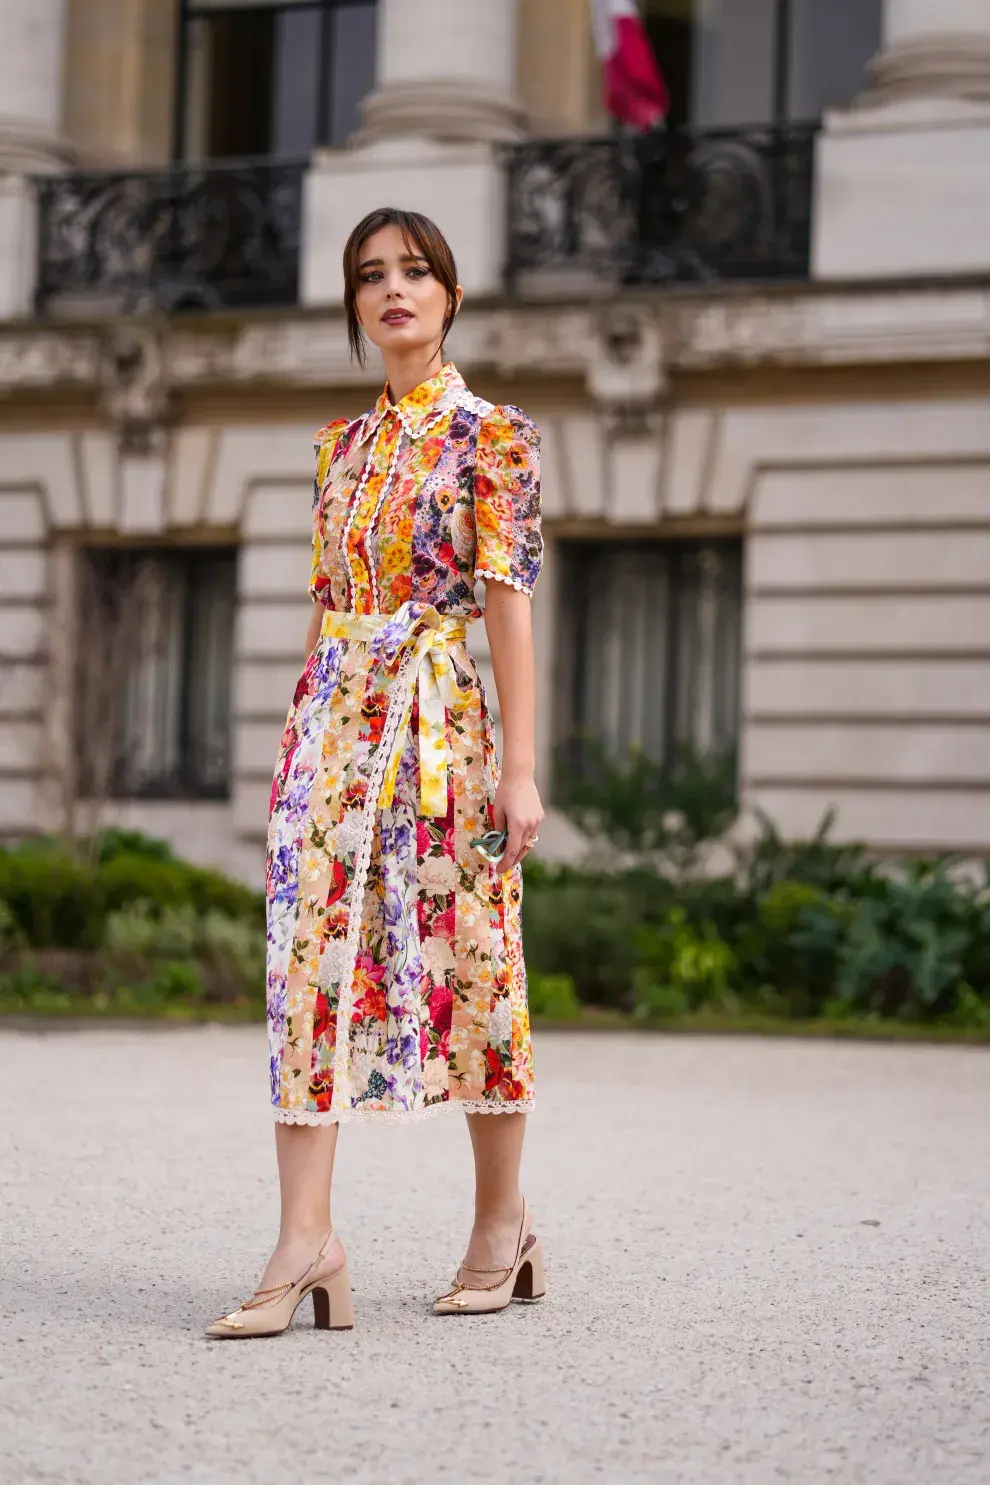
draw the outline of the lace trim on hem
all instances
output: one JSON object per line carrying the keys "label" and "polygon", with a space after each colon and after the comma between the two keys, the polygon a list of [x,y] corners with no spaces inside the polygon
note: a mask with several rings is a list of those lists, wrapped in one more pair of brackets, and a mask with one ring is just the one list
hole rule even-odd
{"label": "lace trim on hem", "polygon": [[535,1100],[499,1101],[448,1099],[410,1110],[380,1109],[365,1105],[321,1112],[274,1107],[275,1122],[298,1125],[315,1126],[327,1124],[357,1122],[416,1123],[432,1117],[443,1110],[452,1109],[469,1114],[491,1114],[495,1115],[533,1112]]}
{"label": "lace trim on hem", "polygon": [[533,597],[533,587],[515,579],[486,569],[476,569],[475,576],[476,581],[481,579],[498,581],[512,587],[527,596]]}

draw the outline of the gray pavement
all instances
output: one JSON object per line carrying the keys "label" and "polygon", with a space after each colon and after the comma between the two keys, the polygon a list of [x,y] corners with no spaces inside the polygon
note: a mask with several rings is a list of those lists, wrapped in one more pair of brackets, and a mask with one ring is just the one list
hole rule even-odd
{"label": "gray pavement", "polygon": [[450,1278],[468,1229],[470,1160],[461,1118],[449,1115],[412,1128],[347,1129],[339,1162],[337,1221],[351,1254],[358,1322],[352,1334],[317,1333],[302,1321],[281,1340],[209,1345],[200,1326],[249,1290],[274,1232],[276,1209],[262,1031],[209,1028],[171,1031],[0,1032],[0,1481],[20,1482],[195,1482],[528,1485],[532,1482],[695,1482],[699,1484],[984,1485],[990,1475],[990,1212],[990,1050],[562,1034],[539,1038],[540,1107],[531,1124],[525,1181],[548,1252],[550,1295],[544,1303],[481,1319],[431,1317],[429,1299]]}

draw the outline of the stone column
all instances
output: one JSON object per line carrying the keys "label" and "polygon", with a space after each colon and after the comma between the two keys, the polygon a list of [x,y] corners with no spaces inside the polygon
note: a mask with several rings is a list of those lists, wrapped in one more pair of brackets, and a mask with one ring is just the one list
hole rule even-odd
{"label": "stone column", "polygon": [[514,95],[516,55],[515,0],[381,0],[379,8],[378,86],[363,104],[364,125],[360,137],[362,142],[374,139],[416,136],[452,141],[505,139],[520,135],[523,115]]}
{"label": "stone column", "polygon": [[0,321],[26,316],[32,309],[37,255],[37,207],[29,175],[64,167],[70,156],[62,135],[65,18],[66,0],[0,0]]}
{"label": "stone column", "polygon": [[869,88],[863,101],[873,104],[936,96],[990,103],[990,4],[983,0],[886,0],[884,15],[884,49],[869,67]]}
{"label": "stone column", "polygon": [[883,51],[869,64],[866,86],[853,110],[827,115],[818,150],[814,226],[814,276],[827,279],[944,276],[990,271],[990,0],[885,0]]}
{"label": "stone column", "polygon": [[26,173],[64,164],[70,155],[62,136],[62,126],[66,0],[0,0],[0,172]]}
{"label": "stone column", "polygon": [[516,57],[516,0],[382,0],[379,22],[378,84],[362,106],[364,124],[349,150],[318,152],[306,184],[301,299],[308,305],[340,304],[342,290],[341,253],[350,229],[371,209],[386,205],[423,212],[436,220],[453,247],[466,294],[489,297],[500,291],[505,238],[504,169],[492,146],[522,133],[523,113],[515,97]]}

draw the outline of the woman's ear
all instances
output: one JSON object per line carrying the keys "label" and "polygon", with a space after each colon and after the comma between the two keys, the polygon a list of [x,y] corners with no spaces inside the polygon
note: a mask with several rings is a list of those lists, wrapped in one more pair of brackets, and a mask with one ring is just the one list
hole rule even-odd
{"label": "woman's ear", "polygon": [[464,293],[463,287],[459,284],[457,284],[455,292],[455,307],[454,311],[455,315],[459,310],[463,301]]}

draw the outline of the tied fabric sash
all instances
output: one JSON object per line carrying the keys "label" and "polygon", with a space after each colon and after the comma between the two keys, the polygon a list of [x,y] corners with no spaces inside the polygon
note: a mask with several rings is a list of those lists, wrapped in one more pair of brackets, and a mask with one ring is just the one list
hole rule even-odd
{"label": "tied fabric sash", "polygon": [[474,688],[459,686],[448,646],[465,640],[467,628],[463,619],[440,615],[434,607],[408,603],[391,615],[357,614],[328,611],[322,624],[322,635],[352,639],[367,645],[373,662],[390,663],[401,656],[388,706],[400,708],[377,804],[382,810],[391,807],[414,700],[419,693],[418,741],[420,765],[421,813],[433,817],[446,816],[448,805],[448,753],[446,739],[446,712],[460,710],[470,702]]}

